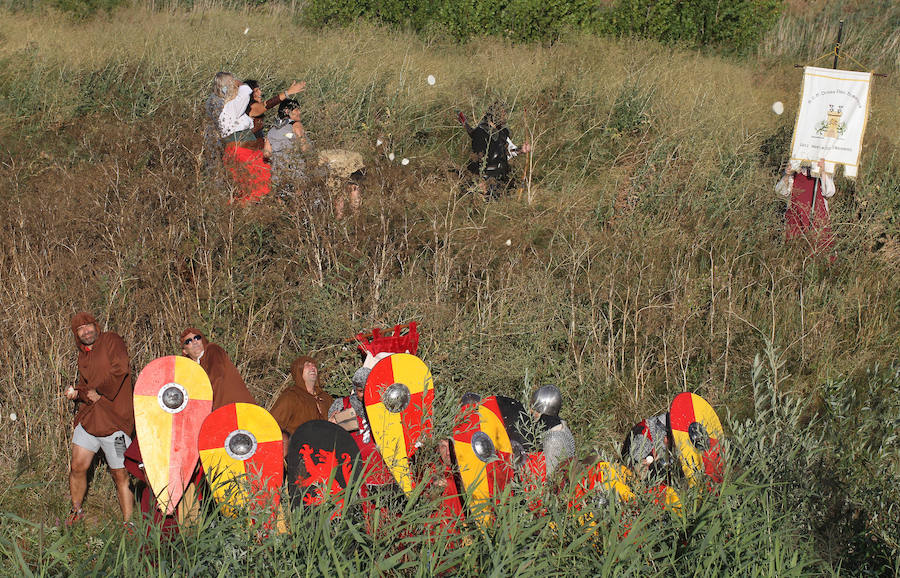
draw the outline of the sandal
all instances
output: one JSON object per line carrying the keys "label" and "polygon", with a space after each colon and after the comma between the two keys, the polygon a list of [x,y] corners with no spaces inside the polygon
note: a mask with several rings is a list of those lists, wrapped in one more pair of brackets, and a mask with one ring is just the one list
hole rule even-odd
{"label": "sandal", "polygon": [[84,512],[82,508],[77,508],[77,509],[73,507],[70,511],[65,521],[66,527],[70,527],[77,523],[81,521],[85,516]]}

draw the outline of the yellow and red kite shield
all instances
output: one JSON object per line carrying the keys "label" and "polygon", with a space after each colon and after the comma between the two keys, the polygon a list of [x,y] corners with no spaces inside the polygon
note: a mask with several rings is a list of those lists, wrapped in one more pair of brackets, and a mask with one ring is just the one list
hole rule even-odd
{"label": "yellow and red kite shield", "polygon": [[485,512],[491,498],[497,496],[514,476],[512,457],[513,450],[509,436],[504,424],[502,413],[495,397],[486,398],[477,406],[467,406],[468,413],[463,416],[463,421],[454,429],[453,440],[453,449],[462,485],[466,493],[468,509],[478,522],[483,524],[489,521],[491,515]]}
{"label": "yellow and red kite shield", "polygon": [[198,459],[197,440],[201,424],[212,409],[212,390],[208,376],[200,365],[186,357],[167,356],[153,360],[139,373],[134,390],[134,409],[137,435],[140,443],[146,477],[156,496],[159,509],[167,515],[171,515],[181,499],[195,469]]}
{"label": "yellow and red kite shield", "polygon": [[420,438],[429,436],[431,432],[431,418],[434,393],[433,380],[430,370],[423,361],[414,355],[401,353],[388,356],[378,362],[371,370],[364,389],[365,404],[370,426],[384,461],[404,492],[409,493],[413,487],[413,481],[410,474],[409,459],[416,450],[416,443]]}
{"label": "yellow and red kite shield", "polygon": [[700,480],[701,473],[717,483],[721,483],[723,478],[723,469],[720,440],[723,439],[723,430],[717,414],[705,399],[693,393],[686,392],[675,396],[670,409],[670,425],[676,449],[683,471],[692,487]]}
{"label": "yellow and red kite shield", "polygon": [[234,515],[234,508],[244,507],[253,500],[253,506],[270,507],[274,512],[280,500],[279,490],[282,484],[284,474],[282,433],[278,424],[268,411],[257,405],[245,403],[233,403],[220,408],[211,413],[202,424],[198,443],[199,453],[205,476],[215,498],[222,506],[225,513]]}

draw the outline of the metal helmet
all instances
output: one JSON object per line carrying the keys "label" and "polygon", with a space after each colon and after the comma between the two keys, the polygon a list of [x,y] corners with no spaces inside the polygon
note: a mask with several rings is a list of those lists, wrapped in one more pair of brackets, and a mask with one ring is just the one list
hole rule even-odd
{"label": "metal helmet", "polygon": [[531,401],[531,408],[540,414],[558,417],[562,404],[562,398],[560,390],[556,387],[552,385],[546,385],[539,388],[533,393]]}
{"label": "metal helmet", "polygon": [[464,407],[468,405],[476,405],[480,403],[482,399],[481,395],[473,392],[467,392],[460,398],[460,405]]}
{"label": "metal helmet", "polygon": [[371,371],[371,368],[363,367],[359,367],[355,372],[351,380],[353,390],[364,388],[369,375]]}

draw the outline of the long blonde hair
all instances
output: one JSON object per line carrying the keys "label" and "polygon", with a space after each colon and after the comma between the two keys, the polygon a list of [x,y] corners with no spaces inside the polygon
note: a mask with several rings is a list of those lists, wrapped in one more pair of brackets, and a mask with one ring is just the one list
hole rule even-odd
{"label": "long blonde hair", "polygon": [[233,99],[236,95],[236,91],[232,90],[234,79],[233,75],[229,72],[222,71],[217,73],[214,78],[213,87],[213,93],[217,96],[227,101]]}

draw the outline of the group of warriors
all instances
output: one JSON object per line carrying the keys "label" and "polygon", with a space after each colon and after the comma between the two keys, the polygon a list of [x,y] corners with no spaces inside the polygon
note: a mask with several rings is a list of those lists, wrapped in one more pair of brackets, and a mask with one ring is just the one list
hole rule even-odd
{"label": "group of warriors", "polygon": [[[236,199],[242,203],[259,201],[276,188],[280,197],[298,193],[309,184],[311,176],[324,179],[333,202],[335,215],[340,219],[348,208],[354,212],[361,204],[361,188],[366,174],[362,154],[342,149],[317,150],[302,123],[300,103],[294,98],[305,90],[306,82],[294,82],[285,90],[266,100],[257,80],[240,81],[228,72],[218,72],[214,79],[211,93],[205,103],[204,150],[207,168],[222,165],[233,182],[238,193]],[[509,161],[520,152],[526,153],[531,150],[528,142],[519,149],[512,141],[507,124],[508,111],[504,104],[497,102],[490,106],[479,123],[472,127],[462,112],[457,113],[457,119],[471,139],[471,154],[466,169],[486,197],[496,197],[514,185]],[[276,109],[275,120],[266,128],[264,116],[270,109]]]}
{"label": "group of warriors", "polygon": [[[721,427],[715,412],[703,398],[689,392],[676,396],[667,412],[642,421],[627,434],[621,450],[621,463],[575,460],[575,438],[560,415],[562,396],[554,385],[537,388],[527,408],[513,397],[466,394],[461,398],[452,437],[433,441],[430,412],[435,389],[429,368],[417,356],[418,334],[414,323],[388,334],[357,335],[365,359],[352,378],[349,394],[334,400],[320,385],[318,363],[311,357],[299,357],[290,368],[294,384],[282,392],[268,411],[259,406],[227,353],[196,328],[187,328],[178,339],[181,356],[162,357],[147,365],[133,384],[127,348],[119,335],[101,329],[92,314],[78,313],[70,321],[78,349],[78,382],[64,393],[76,405],[69,480],[72,505],[67,524],[82,520],[88,470],[101,449],[111,473],[124,520],[132,518],[136,487],[141,511],[156,522],[174,528],[195,518],[207,495],[224,504],[249,504],[260,494],[276,505],[285,482],[293,509],[321,505],[328,496],[356,487],[362,495],[407,495],[423,483],[442,495],[441,517],[483,520],[492,503],[506,492],[553,488],[557,493],[565,479],[575,487],[572,508],[614,492],[623,501],[635,497],[629,480],[649,480],[663,505],[677,510],[679,501],[674,485],[722,482]],[[301,107],[293,97],[304,91],[306,83],[296,82],[266,101],[258,84],[220,71],[207,102],[206,150],[228,170],[246,202],[261,199],[273,184],[288,190],[303,182],[313,144],[300,121]],[[789,169],[775,188],[790,199],[786,215],[786,238],[807,238],[816,251],[832,247],[827,201],[836,190],[821,161],[818,166]],[[485,196],[498,196],[512,184],[510,159],[531,149],[526,142],[520,150],[511,139],[505,106],[495,103],[474,127],[461,112],[456,117],[471,139],[472,154],[467,167]],[[338,193],[331,198],[337,216],[359,207],[363,158],[356,153],[335,149],[318,152],[317,162]],[[437,447],[435,467],[424,473],[420,447]],[[266,111],[277,107],[277,119],[266,131],[263,119]],[[250,487],[237,491],[235,479],[252,480]]]}
{"label": "group of warriors", "polygon": [[356,336],[362,364],[353,374],[348,394],[335,399],[321,386],[318,363],[311,357],[298,357],[290,367],[293,384],[280,393],[268,411],[259,405],[226,352],[195,328],[184,329],[179,338],[180,356],[163,356],[148,363],[132,384],[129,356],[123,339],[112,331],[102,331],[93,315],[78,312],[70,321],[78,349],[78,382],[65,392],[77,404],[70,473],[72,508],[66,521],[69,526],[83,519],[88,467],[101,450],[114,480],[123,517],[130,530],[135,496],[145,519],[171,533],[196,521],[205,504],[215,504],[225,516],[249,511],[262,532],[288,532],[284,512],[332,507],[331,518],[344,515],[344,502],[360,503],[369,529],[369,514],[400,516],[406,499],[416,491],[434,498],[433,526],[453,530],[459,523],[482,525],[490,521],[494,504],[511,495],[528,501],[535,515],[542,515],[541,495],[569,495],[568,508],[576,514],[614,499],[633,503],[638,487],[651,489],[653,504],[679,516],[678,484],[713,488],[723,480],[722,427],[715,412],[703,398],[691,393],[678,394],[667,412],[641,421],[625,436],[620,463],[576,459],[576,438],[561,415],[562,395],[557,387],[548,384],[534,390],[527,408],[513,397],[467,393],[461,397],[450,437],[434,439],[431,412],[436,388],[429,368],[417,355],[419,334],[416,322]]}

